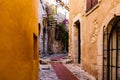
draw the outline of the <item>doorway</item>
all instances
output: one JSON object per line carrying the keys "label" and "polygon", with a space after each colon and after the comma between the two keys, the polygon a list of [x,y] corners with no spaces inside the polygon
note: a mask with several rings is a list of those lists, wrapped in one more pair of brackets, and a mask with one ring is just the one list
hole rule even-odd
{"label": "doorway", "polygon": [[120,17],[116,17],[113,21],[114,22],[109,23],[112,24],[105,29],[104,27],[103,31],[104,29],[103,34],[103,80],[120,80]]}
{"label": "doorway", "polygon": [[[77,45],[77,49],[75,46],[76,49],[74,50],[78,51],[74,54],[77,56],[74,57],[78,60],[76,62],[80,64],[81,62],[81,35],[80,37],[81,33],[80,28],[80,24],[79,20],[75,22],[75,37],[76,39],[74,43],[76,47]],[[77,53],[78,54],[76,54],[76,53]]]}

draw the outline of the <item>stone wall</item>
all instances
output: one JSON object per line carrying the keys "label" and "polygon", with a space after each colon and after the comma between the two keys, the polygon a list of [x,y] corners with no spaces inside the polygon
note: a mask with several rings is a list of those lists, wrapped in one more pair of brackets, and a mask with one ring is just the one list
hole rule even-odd
{"label": "stone wall", "polygon": [[92,75],[100,80],[102,80],[102,68],[103,46],[103,27],[106,26],[107,28],[108,23],[113,19],[115,15],[118,16],[120,15],[119,8],[120,10],[120,1],[118,0],[110,0],[112,1],[104,0],[98,0],[98,4],[92,9],[88,12],[86,14],[86,1],[84,0],[77,1],[75,0],[70,0],[70,24],[69,33],[70,31],[69,37],[70,35],[69,44],[70,42],[69,46],[70,52],[69,50],[69,54],[74,60],[74,55],[76,55],[75,48],[77,48],[76,43],[74,43],[74,29],[74,25],[77,20],[79,20],[81,24],[80,23],[81,31],[81,56],[82,60],[81,64],[83,69],[88,72]]}
{"label": "stone wall", "polygon": [[[41,57],[45,55],[47,52],[47,27],[46,29],[47,25],[47,21],[45,26],[43,23],[43,22],[47,17],[46,8],[45,10],[46,5],[45,7],[45,1],[43,0],[39,1],[41,0],[38,0],[38,21],[40,24],[40,29],[39,42],[39,53]],[[45,27],[46,31],[44,34],[43,30]]]}
{"label": "stone wall", "polygon": [[55,35],[55,27],[57,26],[49,26],[48,31],[48,52],[49,54],[54,53],[63,53],[64,49],[63,51],[63,43],[62,45],[61,41],[56,40],[55,37],[56,33]]}

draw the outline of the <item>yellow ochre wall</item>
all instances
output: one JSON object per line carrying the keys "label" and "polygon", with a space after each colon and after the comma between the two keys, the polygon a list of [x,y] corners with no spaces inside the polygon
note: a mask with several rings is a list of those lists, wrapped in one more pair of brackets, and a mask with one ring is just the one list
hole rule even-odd
{"label": "yellow ochre wall", "polygon": [[115,16],[120,16],[120,0],[98,0],[98,4],[88,12],[86,14],[86,1],[88,0],[69,0],[70,10],[70,18],[69,37],[69,53],[70,57],[72,57],[74,61],[78,51],[76,50],[77,46],[77,41],[76,36],[78,36],[78,34],[74,34],[77,32],[75,24],[75,23],[78,19],[80,21],[80,25],[81,31],[80,29],[81,43],[81,62],[80,66],[87,72],[96,78],[96,79],[101,80],[102,80],[102,78],[103,72],[102,74],[103,62],[102,64],[103,60],[103,29],[104,25],[106,28],[108,25]]}
{"label": "yellow ochre wall", "polygon": [[38,23],[37,4],[37,0],[0,0],[0,80],[38,80],[38,49],[38,45],[36,45],[36,55],[35,53],[36,58],[34,60],[34,55],[33,46],[34,48],[33,41],[33,32],[37,37],[38,35]]}

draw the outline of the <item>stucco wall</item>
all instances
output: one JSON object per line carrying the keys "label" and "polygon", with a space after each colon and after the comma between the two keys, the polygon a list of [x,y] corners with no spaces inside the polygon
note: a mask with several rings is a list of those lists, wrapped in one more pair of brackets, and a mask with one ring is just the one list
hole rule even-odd
{"label": "stucco wall", "polygon": [[[102,43],[103,44],[102,40],[103,36],[103,26],[107,26],[107,22],[108,24],[114,16],[115,15],[120,15],[119,10],[120,9],[119,7],[120,1],[118,0],[110,0],[112,1],[106,0],[97,0],[100,2],[93,8],[96,8],[87,13],[85,12],[86,10],[86,4],[85,0],[75,1],[77,0],[70,0],[70,29],[69,27],[70,32],[69,37],[70,35],[69,44],[70,53],[73,57],[74,59],[74,54],[77,54],[73,52],[75,51],[74,50],[73,46],[76,45],[73,40],[74,40],[73,32],[74,30],[74,24],[75,20],[79,20],[81,25],[81,41],[82,45],[81,46],[82,58],[82,62],[81,64],[83,69],[88,72],[92,75],[100,80],[102,80],[102,57],[103,53],[102,49],[103,47]],[[77,15],[81,15],[80,17]]]}
{"label": "stucco wall", "polygon": [[38,80],[38,48],[36,44],[36,55],[35,53],[36,58],[34,60],[33,47],[33,32],[37,37],[38,33],[38,20],[37,15],[38,17],[37,10],[38,12],[37,5],[37,0],[0,0],[0,46],[0,80]]}

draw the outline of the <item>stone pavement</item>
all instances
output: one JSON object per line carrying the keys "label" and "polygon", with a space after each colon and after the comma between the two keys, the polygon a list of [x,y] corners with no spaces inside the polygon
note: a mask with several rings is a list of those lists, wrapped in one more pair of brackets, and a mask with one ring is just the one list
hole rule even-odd
{"label": "stone pavement", "polygon": [[55,71],[55,72],[57,75],[59,79],[60,80],[79,80],[71,73],[73,72],[71,72],[64,66],[60,60],[60,59],[66,57],[64,55],[62,56],[53,57],[52,56],[51,61],[58,61],[56,62],[51,62],[51,64],[53,68]]}
{"label": "stone pavement", "polygon": [[50,64],[45,64],[47,65],[40,65],[39,78],[38,80],[59,80],[53,68]]}
{"label": "stone pavement", "polygon": [[61,63],[51,63],[51,64],[55,71],[59,79],[60,80],[78,80],[65,66]]}
{"label": "stone pavement", "polygon": [[[46,62],[48,63],[46,64],[40,64],[40,72],[39,80],[97,80],[92,76],[88,74],[88,73],[81,69],[81,67],[71,63],[67,63],[66,65],[66,62],[70,61],[69,57],[68,59],[66,54],[53,54],[55,55],[45,56],[47,57],[40,59]],[[42,68],[46,68],[45,70],[41,69]]]}

